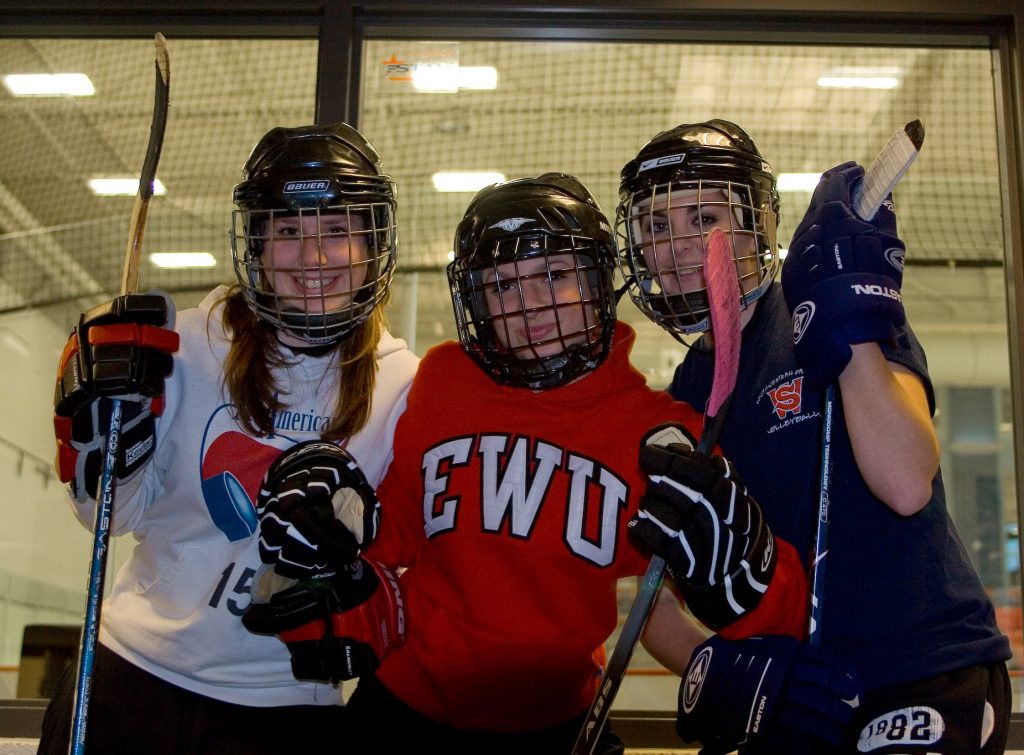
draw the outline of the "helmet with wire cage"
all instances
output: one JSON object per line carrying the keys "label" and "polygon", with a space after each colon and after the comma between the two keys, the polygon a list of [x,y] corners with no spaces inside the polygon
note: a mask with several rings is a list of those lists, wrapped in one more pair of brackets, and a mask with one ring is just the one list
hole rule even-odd
{"label": "helmet with wire cage", "polygon": [[482,188],[471,201],[456,231],[454,257],[447,270],[460,341],[467,354],[491,377],[499,383],[538,390],[561,386],[594,369],[609,353],[614,332],[615,304],[613,277],[616,263],[613,230],[590,192],[578,179],[561,173],[548,173],[535,177],[515,180]]}
{"label": "helmet with wire cage", "polygon": [[[267,132],[255,146],[243,169],[244,180],[235,187],[231,238],[234,269],[246,303],[260,320],[312,344],[325,344],[345,339],[386,297],[396,261],[397,239],[395,185],[383,172],[377,152],[359,132],[345,123],[288,128],[278,127]],[[294,252],[296,242],[302,247],[301,259]],[[284,249],[293,249],[286,262]],[[274,280],[285,283],[275,289]],[[328,249],[344,250],[333,254]]]}
{"label": "helmet with wire cage", "polygon": [[779,208],[776,175],[747,133],[737,125],[719,118],[701,123],[680,125],[654,136],[621,171],[616,231],[620,240],[619,261],[632,300],[646,316],[680,340],[681,336],[705,331],[710,325],[707,294],[701,283],[705,241],[717,214],[718,225],[730,236],[743,293],[741,304],[744,308],[764,294],[779,268],[776,235]]}

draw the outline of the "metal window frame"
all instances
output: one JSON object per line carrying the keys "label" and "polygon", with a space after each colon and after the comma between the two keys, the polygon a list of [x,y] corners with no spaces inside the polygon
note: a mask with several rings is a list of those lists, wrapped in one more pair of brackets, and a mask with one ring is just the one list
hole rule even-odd
{"label": "metal window frame", "polygon": [[[22,0],[8,0],[0,11],[0,37],[149,37],[157,30],[170,37],[234,38],[251,37],[319,38],[315,117],[318,122],[344,120],[358,125],[363,40],[377,38],[539,40],[642,42],[691,41],[757,42],[769,39],[774,43],[989,47],[993,54],[1004,225],[1007,312],[1014,427],[1015,471],[1019,489],[1024,483],[1024,201],[1024,5],[1017,0],[903,0],[898,5],[888,0],[635,0],[627,5],[618,0],[519,0],[491,1],[289,0],[203,0],[108,2],[55,0],[44,7]],[[641,712],[615,715],[632,746],[678,746],[669,714]],[[1009,747],[1024,750],[1024,714],[1013,714]],[[1024,520],[1024,498],[1018,490],[1018,521]],[[3,709],[0,705],[0,737],[5,733]]]}

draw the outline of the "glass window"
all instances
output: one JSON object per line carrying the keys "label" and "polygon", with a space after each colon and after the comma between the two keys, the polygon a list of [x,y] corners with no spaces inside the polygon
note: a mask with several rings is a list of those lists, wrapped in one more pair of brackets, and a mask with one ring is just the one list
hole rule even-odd
{"label": "glass window", "polygon": [[[926,140],[920,157],[894,193],[907,254],[904,294],[908,315],[928,354],[938,402],[936,421],[943,445],[942,464],[952,511],[975,565],[998,606],[1001,625],[1015,643],[1015,669],[1021,653],[1016,496],[1007,392],[1009,387],[1002,222],[991,55],[989,50],[721,44],[648,44],[529,42],[441,42],[377,39],[365,45],[360,124],[400,186],[401,248],[391,325],[421,353],[435,342],[455,337],[454,319],[444,274],[455,228],[473,192],[443,193],[435,190],[431,176],[440,171],[495,171],[510,179],[555,170],[576,175],[593,190],[607,214],[614,217],[619,169],[657,132],[681,123],[723,117],[745,126],[778,174],[816,174],[847,159],[867,164],[896,129],[917,117],[925,124]],[[640,331],[633,359],[654,386],[666,386],[684,348],[645,319],[625,297],[618,313]],[[675,708],[676,686],[639,647],[631,675],[615,703],[620,709]],[[492,66],[497,76],[495,89],[449,88],[445,92],[419,90],[413,78]],[[793,175],[782,186],[781,246],[786,246],[811,197]],[[631,584],[623,584],[620,605],[623,618],[632,600]],[[860,86],[843,89],[835,79],[861,77]]]}
{"label": "glass window", "polygon": [[[949,503],[971,557],[996,603],[1001,625],[1014,643],[1013,671],[1018,673],[1022,649],[1017,519],[1007,343],[1003,227],[991,52],[986,49],[695,44],[429,41],[374,39],[364,44],[359,127],[375,145],[399,186],[401,251],[389,319],[417,353],[456,334],[445,272],[455,228],[472,193],[436,191],[431,177],[439,171],[497,171],[510,179],[556,169],[577,176],[592,189],[608,215],[615,215],[618,171],[653,134],[678,123],[724,116],[747,127],[779,174],[817,173],[845,159],[867,163],[898,126],[919,117],[928,131],[923,153],[894,194],[909,260],[903,291],[909,316],[929,355]],[[52,391],[58,356],[80,312],[117,294],[133,197],[97,197],[87,186],[88,178],[137,177],[145,151],[153,97],[153,45],[146,40],[0,39],[0,74],[85,72],[96,89],[91,97],[17,97],[0,85],[0,381],[9,399],[0,403],[0,481],[5,499],[0,537],[0,667],[17,668],[26,624],[80,624],[92,539],[69,512],[66,493],[53,472]],[[314,114],[318,48],[314,40],[171,40],[171,109],[158,177],[167,191],[151,200],[140,286],[168,289],[181,309],[192,305],[215,284],[232,280],[228,237],[232,187],[253,144],[270,126],[308,124]],[[645,319],[626,297],[619,314],[639,331],[633,359],[654,386],[666,386],[685,348]],[[633,670],[615,704],[621,708],[674,710],[677,684],[638,648]],[[455,68],[494,67],[496,88],[419,92],[411,79],[416,70],[449,73]],[[150,265],[150,252],[211,252],[215,266],[173,271]],[[783,189],[780,240],[785,247],[810,197],[809,189]],[[823,87],[820,77],[863,72],[897,80],[895,89]],[[115,570],[133,543],[117,539],[109,568]],[[0,673],[0,697],[15,697],[11,673]],[[631,585],[622,584],[620,608],[624,616],[632,600]]]}
{"label": "glass window", "polygon": [[[88,179],[124,177],[137,181],[146,150],[154,96],[154,45],[146,40],[60,39],[0,39],[0,75],[38,73],[84,73],[96,91],[91,96],[17,97],[0,85],[0,322],[0,375],[8,398],[0,403],[0,484],[4,491],[4,525],[0,532],[0,667],[17,669],[25,625],[82,624],[92,545],[92,536],[72,516],[63,486],[56,478],[53,465],[52,397],[58,357],[80,312],[118,294],[135,186],[124,196],[98,196],[90,190]],[[167,190],[150,201],[139,286],[172,291],[179,309],[191,305],[218,282],[233,280],[228,239],[232,211],[231,191],[256,140],[272,126],[308,124],[314,114],[317,50],[316,40],[168,40],[171,65],[170,111],[157,178]],[[209,252],[215,257],[215,267],[179,270],[158,269],[147,258],[155,252]],[[0,698],[44,696],[39,689],[15,689],[9,673],[0,675]],[[107,572],[110,576],[132,547],[131,539],[114,538]]]}

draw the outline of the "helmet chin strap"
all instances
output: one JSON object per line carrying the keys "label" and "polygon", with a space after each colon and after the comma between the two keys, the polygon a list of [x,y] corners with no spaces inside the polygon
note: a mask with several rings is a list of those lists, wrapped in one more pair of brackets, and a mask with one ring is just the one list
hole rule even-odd
{"label": "helmet chin strap", "polygon": [[312,334],[318,330],[327,331],[332,330],[332,325],[329,321],[333,314],[330,313],[311,315],[298,308],[292,307],[281,311],[279,329],[313,347],[333,344],[347,337],[352,331],[353,327],[344,327],[340,314],[333,315],[340,321],[335,325],[335,332],[318,336]]}
{"label": "helmet chin strap", "polygon": [[615,290],[613,295],[614,301],[617,305],[623,296],[630,288],[636,280],[636,276],[633,275],[625,281],[621,287]]}

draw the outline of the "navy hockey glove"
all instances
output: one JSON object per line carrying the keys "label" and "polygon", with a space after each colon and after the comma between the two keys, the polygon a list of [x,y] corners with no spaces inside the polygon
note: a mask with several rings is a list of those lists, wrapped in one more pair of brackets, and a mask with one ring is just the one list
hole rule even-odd
{"label": "navy hockey glove", "polygon": [[124,295],[100,305],[84,313],[65,346],[59,363],[54,398],[54,424],[57,448],[56,464],[59,478],[69,484],[74,499],[80,503],[97,495],[106,435],[110,426],[111,397],[122,400],[121,434],[114,474],[122,482],[133,476],[152,455],[155,447],[155,417],[163,413],[165,379],[172,371],[174,353],[179,347],[179,336],[174,330],[174,303],[168,295],[155,291],[148,294]]}
{"label": "navy hockey glove", "polygon": [[259,548],[262,562],[271,564],[282,577],[305,578],[329,576],[357,560],[363,549],[377,537],[380,507],[375,493],[350,453],[326,441],[306,441],[284,452],[268,469],[258,495],[257,512],[260,522]]}
{"label": "navy hockey glove", "polygon": [[820,388],[834,382],[852,357],[851,344],[892,339],[905,320],[901,289],[905,255],[904,243],[898,238],[891,198],[887,199],[870,222],[858,218],[852,210],[852,190],[862,177],[865,169],[855,163],[844,163],[824,173],[814,193],[804,218],[795,231],[781,274],[784,296],[793,315],[796,358],[810,383]]}
{"label": "navy hockey glove", "polygon": [[275,635],[288,646],[293,674],[298,680],[336,683],[372,673],[388,652],[404,640],[405,632],[404,608],[397,579],[393,573],[379,564],[359,559],[330,577],[297,581],[282,578],[267,566],[254,581],[251,604],[242,617],[243,626],[255,634]]}
{"label": "navy hockey glove", "polygon": [[682,593],[691,612],[708,627],[719,630],[737,621],[758,606],[775,571],[777,556],[774,539],[764,520],[760,507],[749,495],[731,463],[719,455],[709,457],[678,443],[667,446],[645,446],[641,451],[640,462],[648,477],[648,486],[639,503],[639,512],[629,523],[631,537],[665,559],[670,576]]}
{"label": "navy hockey glove", "polygon": [[680,686],[676,729],[683,741],[699,740],[704,746],[700,753],[728,753],[743,745],[742,753],[770,755],[818,755],[824,747],[838,745],[860,702],[861,685],[855,672],[822,649],[808,645],[788,636],[768,635],[737,641],[712,636],[694,651]]}

